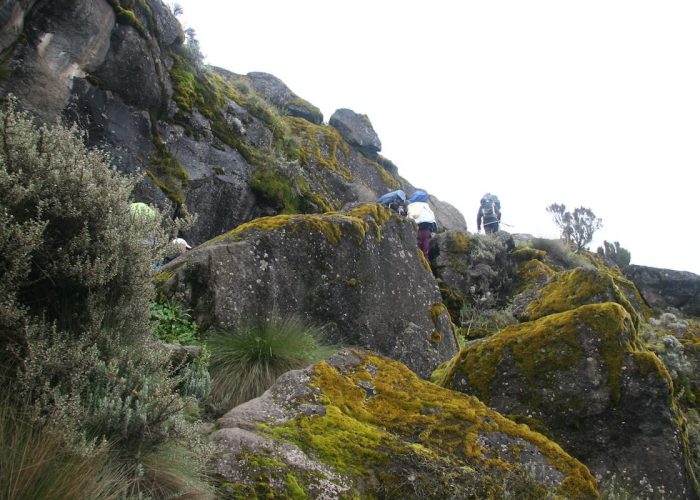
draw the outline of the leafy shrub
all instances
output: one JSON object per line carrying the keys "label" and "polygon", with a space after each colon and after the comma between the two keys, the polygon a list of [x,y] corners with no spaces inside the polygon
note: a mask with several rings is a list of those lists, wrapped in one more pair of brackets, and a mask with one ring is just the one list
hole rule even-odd
{"label": "leafy shrub", "polygon": [[274,383],[278,376],[290,370],[302,368],[327,357],[337,350],[336,346],[324,345],[321,329],[309,326],[296,318],[280,319],[274,318],[267,321],[243,325],[230,331],[222,331],[210,337],[207,342],[211,352],[210,370],[212,375],[211,401],[216,411],[223,411],[260,395]]}
{"label": "leafy shrub", "polygon": [[620,269],[624,269],[630,264],[631,258],[631,253],[626,249],[620,246],[620,242],[611,243],[607,241],[604,241],[604,247],[597,247],[597,254],[607,259],[617,265]]}
{"label": "leafy shrub", "polygon": [[591,242],[595,231],[602,227],[602,220],[596,217],[590,208],[578,207],[572,212],[567,212],[565,204],[552,204],[546,209],[552,216],[556,225],[560,229],[562,239],[579,253]]}
{"label": "leafy shrub", "polygon": [[[26,422],[36,434],[50,433],[67,455],[83,458],[95,457],[105,439],[112,444],[108,455],[123,464],[129,474],[126,484],[142,484],[145,454],[158,450],[166,440],[175,440],[188,448],[198,445],[194,426],[187,422],[183,411],[190,401],[177,392],[188,375],[187,367],[175,373],[168,354],[151,338],[149,305],[154,296],[151,264],[160,260],[160,254],[182,221],[166,224],[163,218],[134,217],[129,211],[130,195],[134,179],[121,176],[110,166],[103,152],[87,150],[74,130],[58,126],[34,127],[28,115],[17,112],[11,99],[0,114],[0,250],[0,348],[2,376],[10,385],[14,404],[27,401]],[[73,472],[67,471],[65,481],[71,479]]]}
{"label": "leafy shrub", "polygon": [[162,302],[156,302],[151,304],[150,308],[154,329],[154,334],[160,341],[173,344],[192,345],[197,343],[199,333],[198,326],[187,311],[177,302],[167,300]]}

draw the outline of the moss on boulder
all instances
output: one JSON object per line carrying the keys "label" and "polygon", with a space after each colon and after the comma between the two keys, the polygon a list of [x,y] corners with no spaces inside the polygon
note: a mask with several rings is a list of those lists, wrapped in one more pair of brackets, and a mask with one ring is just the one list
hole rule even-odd
{"label": "moss on boulder", "polygon": [[[583,305],[607,302],[616,302],[623,306],[630,315],[636,328],[639,324],[640,320],[644,313],[643,302],[634,284],[620,275],[603,269],[595,269],[579,267],[572,270],[557,273],[539,292],[538,297],[533,300],[520,301],[516,298],[514,306],[514,313],[521,321],[532,321],[550,314],[558,313],[573,309]],[[547,269],[535,264],[535,269]]]}
{"label": "moss on boulder", "polygon": [[604,298],[610,293],[609,288],[593,281],[588,292],[579,297],[572,286],[576,273],[568,273],[561,302],[550,302],[548,313],[535,320],[508,327],[488,338],[470,343],[443,370],[442,386],[477,396],[494,409],[537,428],[559,443],[605,481],[619,470],[626,470],[623,482],[630,492],[641,495],[651,490],[683,498],[694,489],[685,468],[681,427],[678,414],[671,401],[673,386],[669,373],[656,355],[643,348],[637,337],[636,321],[627,308],[616,302],[588,304],[561,312],[551,311],[593,296]]}
{"label": "moss on boulder", "polygon": [[[284,375],[266,395],[232,410],[218,421],[218,430],[211,438],[224,448],[216,465],[222,480],[255,489],[261,480],[273,496],[291,495],[293,489],[312,498],[319,497],[324,489],[331,498],[417,498],[500,498],[510,495],[520,498],[597,498],[595,481],[587,469],[547,438],[492,411],[475,398],[441,388],[420,379],[399,363],[368,352],[354,350],[340,353],[327,362]],[[268,474],[259,474],[261,458],[268,462]]]}

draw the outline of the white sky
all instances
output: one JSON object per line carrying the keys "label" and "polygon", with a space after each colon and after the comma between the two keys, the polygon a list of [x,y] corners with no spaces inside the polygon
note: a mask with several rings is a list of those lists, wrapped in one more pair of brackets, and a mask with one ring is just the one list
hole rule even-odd
{"label": "white sky", "polygon": [[618,241],[632,253],[632,263],[700,273],[697,199],[700,195],[696,180],[700,157],[700,1],[604,0],[420,1],[258,0],[245,2],[217,0],[178,0],[185,12],[179,21],[195,29],[207,62],[241,74],[259,70],[278,76],[295,93],[322,109],[326,123],[336,108],[349,108],[369,117],[383,145],[381,154],[396,163],[403,178],[457,207],[464,214],[470,231],[475,231],[478,200],[488,190],[501,198],[505,230],[543,237],[558,237],[557,229],[545,209],[551,203],[564,203],[570,211],[579,206],[590,207],[604,223],[590,248],[594,250],[603,240]]}

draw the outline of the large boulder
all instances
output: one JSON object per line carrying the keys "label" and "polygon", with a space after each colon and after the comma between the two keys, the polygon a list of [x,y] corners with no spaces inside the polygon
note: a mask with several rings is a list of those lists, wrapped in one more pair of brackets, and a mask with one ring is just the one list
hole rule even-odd
{"label": "large boulder", "polygon": [[323,121],[323,116],[320,109],[298,96],[293,92],[278,78],[270,74],[262,72],[251,72],[246,75],[249,82],[255,91],[272,104],[290,115],[303,118],[315,124],[320,125]]}
{"label": "large boulder", "polygon": [[342,108],[336,110],[331,117],[329,123],[332,127],[336,128],[347,142],[351,145],[368,154],[373,155],[381,151],[381,143],[369,119],[366,115],[359,114],[349,109]]}
{"label": "large boulder", "polygon": [[222,493],[231,497],[356,498],[517,498],[597,498],[595,482],[586,467],[565,453],[557,444],[489,409],[475,398],[437,387],[418,378],[400,363],[366,352],[355,350],[340,353],[327,362],[285,374],[262,396],[233,409],[217,422],[217,430],[211,437],[221,450],[215,461],[215,470],[222,485]]}
{"label": "large boulder", "polygon": [[254,318],[266,318],[273,313],[281,316],[296,315],[325,327],[331,340],[340,344],[365,347],[401,361],[421,376],[427,377],[436,366],[456,354],[457,346],[451,323],[428,264],[417,249],[414,224],[379,205],[366,204],[344,213],[331,213],[320,215],[288,215],[257,219],[204,244],[164,267],[159,279],[162,292],[183,302],[193,310],[198,323],[204,327],[229,327]]}
{"label": "large boulder", "polygon": [[650,306],[661,309],[674,308],[692,316],[700,316],[700,276],[690,272],[678,271],[635,265],[631,265],[624,269],[625,275],[634,282],[641,294]]}
{"label": "large boulder", "polygon": [[617,480],[634,496],[654,498],[687,498],[694,494],[691,479],[685,467],[682,430],[679,426],[679,417],[671,401],[673,387],[669,373],[656,355],[642,348],[636,337],[635,323],[627,310],[617,303],[609,303],[591,304],[541,317],[536,320],[505,328],[493,336],[470,344],[464,348],[447,369],[440,385],[477,396],[491,408],[524,422],[546,434],[583,463],[602,481]]}

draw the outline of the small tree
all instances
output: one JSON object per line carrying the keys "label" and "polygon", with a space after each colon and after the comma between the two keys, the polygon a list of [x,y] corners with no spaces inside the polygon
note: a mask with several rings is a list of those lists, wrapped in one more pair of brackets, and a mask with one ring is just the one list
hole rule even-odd
{"label": "small tree", "polygon": [[572,212],[567,212],[565,204],[552,204],[546,209],[552,216],[556,225],[560,228],[562,239],[574,249],[579,254],[592,240],[594,232],[602,227],[602,220],[596,217],[591,209],[583,207],[578,207]]}
{"label": "small tree", "polygon": [[620,243],[616,241],[612,243],[604,240],[604,246],[597,248],[597,254],[615,263],[620,269],[624,269],[630,264],[631,258],[631,253],[626,249],[620,246]]}

